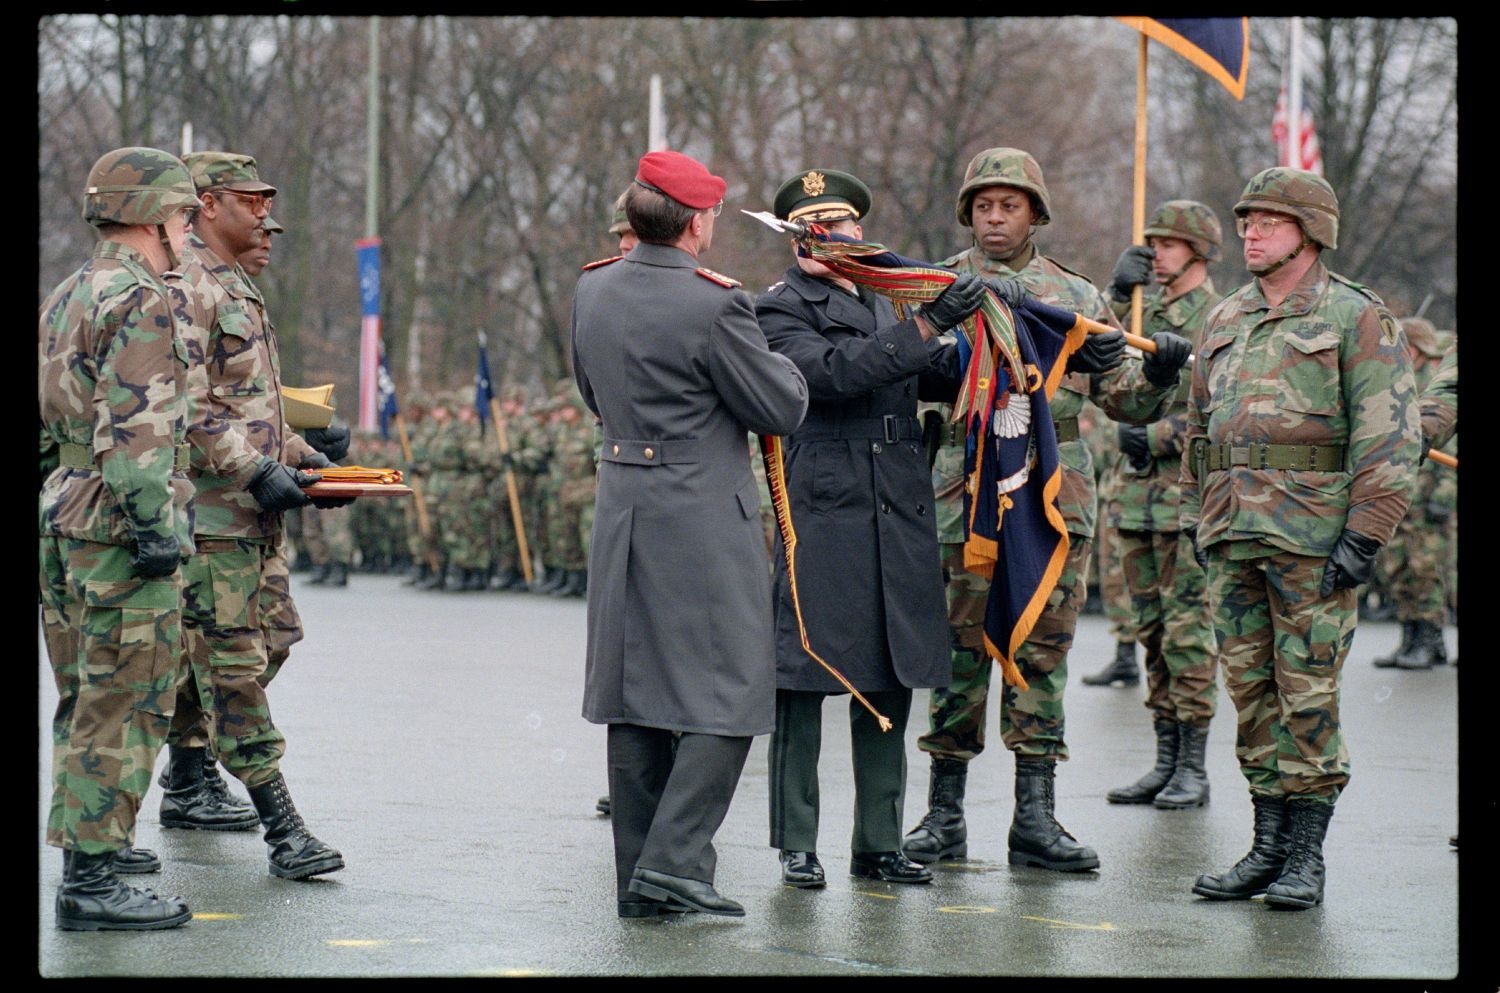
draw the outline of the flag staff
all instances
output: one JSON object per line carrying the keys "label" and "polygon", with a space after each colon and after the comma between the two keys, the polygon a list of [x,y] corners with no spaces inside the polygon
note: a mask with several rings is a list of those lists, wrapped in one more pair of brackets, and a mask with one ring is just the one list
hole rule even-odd
{"label": "flag staff", "polygon": [[[1147,77],[1149,36],[1142,31],[1139,35],[1137,67],[1136,121],[1135,140],[1134,189],[1132,224],[1132,245],[1144,245],[1143,233],[1145,213],[1147,140],[1148,129],[1147,118]],[[1143,307],[1143,285],[1137,284],[1131,290],[1131,319],[1130,328],[1133,334],[1140,336],[1142,329]]]}

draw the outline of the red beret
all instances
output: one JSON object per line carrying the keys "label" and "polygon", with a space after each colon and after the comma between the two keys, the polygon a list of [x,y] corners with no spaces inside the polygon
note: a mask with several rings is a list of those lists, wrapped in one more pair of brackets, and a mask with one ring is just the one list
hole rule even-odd
{"label": "red beret", "polygon": [[699,210],[710,208],[721,202],[727,187],[724,179],[710,173],[704,165],[687,155],[672,150],[659,150],[646,153],[640,160],[636,180],[647,187],[656,189],[687,207]]}

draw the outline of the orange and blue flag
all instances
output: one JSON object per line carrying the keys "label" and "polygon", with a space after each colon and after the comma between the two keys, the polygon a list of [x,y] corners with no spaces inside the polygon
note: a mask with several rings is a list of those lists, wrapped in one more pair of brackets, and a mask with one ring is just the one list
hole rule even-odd
{"label": "orange and blue flag", "polygon": [[1250,49],[1248,17],[1190,17],[1160,18],[1125,16],[1117,19],[1171,49],[1214,78],[1239,100],[1243,99],[1247,80]]}

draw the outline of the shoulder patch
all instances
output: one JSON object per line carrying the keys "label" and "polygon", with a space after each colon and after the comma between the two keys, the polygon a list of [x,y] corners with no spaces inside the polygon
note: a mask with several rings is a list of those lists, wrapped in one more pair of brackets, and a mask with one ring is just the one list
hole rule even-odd
{"label": "shoulder patch", "polygon": [[622,254],[616,256],[594,261],[582,266],[582,271],[587,271],[605,266],[618,261],[624,257]]}
{"label": "shoulder patch", "polygon": [[1387,345],[1396,345],[1401,339],[1402,331],[1399,323],[1392,313],[1383,306],[1379,304],[1377,311],[1382,330],[1382,338]]}
{"label": "shoulder patch", "polygon": [[695,271],[701,276],[713,282],[726,288],[737,288],[742,286],[741,282],[732,278],[700,266]]}

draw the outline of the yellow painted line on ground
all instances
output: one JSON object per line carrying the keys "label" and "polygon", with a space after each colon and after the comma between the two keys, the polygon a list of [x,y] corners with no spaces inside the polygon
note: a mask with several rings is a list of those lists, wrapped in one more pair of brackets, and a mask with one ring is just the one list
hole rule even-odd
{"label": "yellow painted line on ground", "polygon": [[856,890],[850,891],[865,896],[875,898],[891,900],[899,899],[895,895],[889,894]]}
{"label": "yellow painted line on ground", "polygon": [[1022,919],[1046,923],[1059,927],[1088,930],[1115,931],[1113,924],[1109,922],[1103,922],[1099,924],[1083,924],[1038,917],[1022,915]]}
{"label": "yellow painted line on ground", "polygon": [[398,943],[413,944],[426,943],[428,939],[414,938],[407,939],[329,939],[324,942],[332,947],[375,947]]}
{"label": "yellow painted line on ground", "polygon": [[997,912],[997,908],[980,906],[969,906],[957,905],[937,908],[941,912],[967,914],[978,914],[993,913]]}
{"label": "yellow painted line on ground", "polygon": [[243,915],[234,913],[210,912],[196,912],[191,915],[193,920],[211,921],[224,920],[235,920],[242,919]]}
{"label": "yellow painted line on ground", "polygon": [[513,968],[496,968],[473,971],[465,974],[472,977],[488,977],[521,978],[552,976],[558,974],[548,970],[521,968],[511,967]]}

